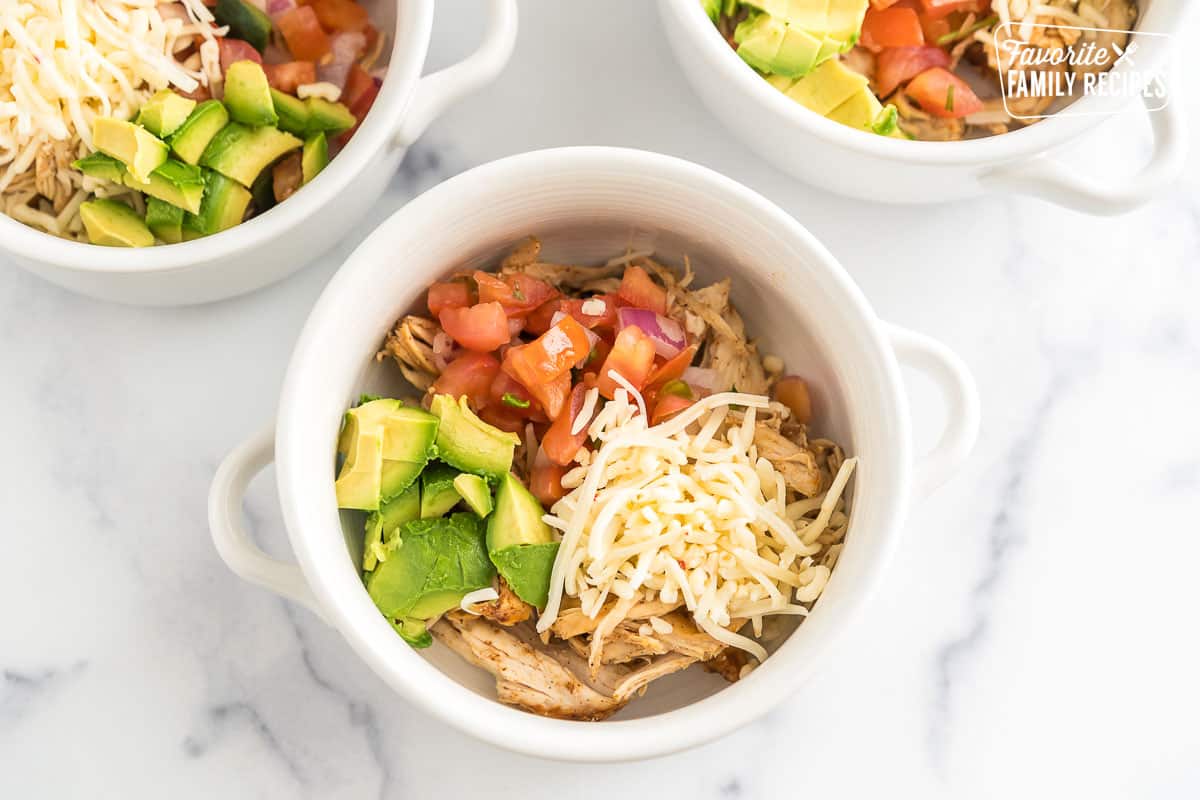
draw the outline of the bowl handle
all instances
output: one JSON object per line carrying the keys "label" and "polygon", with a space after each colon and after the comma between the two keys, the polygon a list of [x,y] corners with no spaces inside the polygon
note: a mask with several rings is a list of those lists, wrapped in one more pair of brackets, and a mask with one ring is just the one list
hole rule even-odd
{"label": "bowl handle", "polygon": [[977,439],[980,425],[980,401],[974,379],[961,359],[945,345],[929,337],[895,325],[886,324],[886,330],[897,359],[903,365],[924,373],[935,382],[946,400],[947,423],[939,441],[932,450],[916,460],[915,492],[922,497],[927,496],[949,479],[971,452]]}
{"label": "bowl handle", "polygon": [[424,132],[428,126],[450,106],[464,97],[481,89],[493,81],[505,67],[514,49],[518,26],[518,13],[516,0],[487,0],[489,18],[481,44],[474,53],[458,63],[421,78],[417,84],[404,120],[395,138],[396,145],[405,148],[411,146]]}
{"label": "bowl handle", "polygon": [[231,570],[246,581],[258,585],[301,605],[324,619],[322,610],[298,566],[271,558],[250,539],[242,520],[242,504],[246,489],[254,476],[274,460],[274,428],[272,424],[234,449],[218,467],[210,489],[208,507],[210,531],[218,553]]}
{"label": "bowl handle", "polygon": [[1019,166],[1003,166],[982,176],[980,180],[984,185],[1004,191],[1031,195],[1070,209],[1090,214],[1111,216],[1129,212],[1147,203],[1160,188],[1176,179],[1186,159],[1188,147],[1187,123],[1182,104],[1168,101],[1166,106],[1154,112],[1149,109],[1151,98],[1144,98],[1149,114],[1154,137],[1154,152],[1141,172],[1128,178],[1106,182],[1092,179],[1088,174],[1080,174],[1079,167],[1070,167],[1047,155],[1041,155]]}

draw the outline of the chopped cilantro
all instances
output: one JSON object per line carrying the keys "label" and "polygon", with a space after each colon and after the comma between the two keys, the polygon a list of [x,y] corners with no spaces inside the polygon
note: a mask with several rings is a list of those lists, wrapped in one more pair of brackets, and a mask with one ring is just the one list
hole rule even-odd
{"label": "chopped cilantro", "polygon": [[511,393],[505,392],[502,397],[502,402],[506,405],[511,407],[525,409],[530,407],[530,401],[518,397]]}

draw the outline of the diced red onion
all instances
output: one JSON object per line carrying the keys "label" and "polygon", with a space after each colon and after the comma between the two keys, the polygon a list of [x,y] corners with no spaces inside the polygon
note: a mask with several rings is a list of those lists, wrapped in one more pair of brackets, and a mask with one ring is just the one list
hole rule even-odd
{"label": "diced red onion", "polygon": [[323,82],[331,84],[337,87],[340,91],[344,90],[352,65],[347,63],[319,64],[316,69],[316,77],[318,82]]}
{"label": "diced red onion", "polygon": [[690,386],[698,395],[705,396],[716,392],[717,375],[716,371],[710,368],[689,367],[683,371],[681,379]]}
{"label": "diced red onion", "polygon": [[438,369],[444,371],[452,357],[455,347],[453,340],[444,332],[439,330],[435,335],[432,344],[434,362]]}
{"label": "diced red onion", "polygon": [[330,39],[332,63],[349,65],[357,61],[366,48],[367,40],[364,33],[353,31],[344,31],[334,34]]}
{"label": "diced red onion", "polygon": [[263,64],[274,65],[287,63],[293,60],[290,53],[285,49],[272,41],[267,45],[262,54]]}
{"label": "diced red onion", "polygon": [[648,310],[629,307],[623,307],[618,310],[619,328],[624,328],[631,325],[636,326],[654,342],[656,354],[664,358],[672,358],[685,348],[687,344],[684,330],[678,322]]}
{"label": "diced red onion", "polygon": [[284,13],[297,7],[297,0],[267,0],[266,5],[266,13],[273,18],[280,14]]}

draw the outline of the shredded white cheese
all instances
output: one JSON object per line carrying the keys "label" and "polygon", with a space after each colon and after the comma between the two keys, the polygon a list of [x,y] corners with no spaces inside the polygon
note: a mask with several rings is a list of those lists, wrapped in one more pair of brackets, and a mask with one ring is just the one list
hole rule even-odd
{"label": "shredded white cheese", "polygon": [[[812,559],[826,546],[818,541],[829,526],[847,524],[842,496],[856,460],[846,459],[827,493],[788,505],[783,480],[767,460],[758,457],[753,435],[756,413],[771,406],[767,397],[729,392],[706,397],[662,424],[649,427],[641,397],[620,375],[609,373],[622,388],[599,410],[587,431],[600,445],[587,463],[570,470],[562,480],[569,493],[553,505],[544,520],[563,535],[551,577],[549,601],[537,624],[539,632],[548,630],[557,618],[563,595],[579,598],[583,613],[595,619],[611,596],[619,601],[598,627],[595,639],[622,607],[640,599],[684,603],[701,629],[720,641],[765,659],[767,651],[755,640],[733,632],[748,618],[760,634],[762,617],[777,614],[805,615],[829,579],[829,567]],[[723,427],[731,413],[741,413],[741,419]],[[664,621],[649,621],[653,629],[660,632]]]}
{"label": "shredded white cheese", "polygon": [[212,16],[201,0],[181,0],[177,3],[147,0],[0,0],[0,193],[31,167],[40,149],[47,144],[65,143],[80,155],[90,149],[92,120],[100,116],[131,117],[152,92],[171,85],[189,93],[207,81],[204,72],[181,65],[175,57],[199,37],[215,45]]}
{"label": "shredded white cheese", "polygon": [[497,600],[500,596],[494,587],[486,587],[465,594],[460,602],[460,608],[466,612],[478,616],[480,612],[474,609],[475,605]]}
{"label": "shredded white cheese", "polygon": [[324,81],[299,85],[297,88],[297,96],[301,99],[307,99],[311,97],[316,97],[331,102],[338,102],[341,96],[342,91],[339,87],[332,83]]}

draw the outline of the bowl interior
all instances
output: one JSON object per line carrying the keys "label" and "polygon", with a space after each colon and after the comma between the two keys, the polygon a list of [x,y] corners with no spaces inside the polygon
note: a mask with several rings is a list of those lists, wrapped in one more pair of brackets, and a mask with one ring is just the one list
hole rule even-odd
{"label": "bowl interior", "polygon": [[[371,605],[358,577],[363,516],[341,511],[339,532],[319,527],[333,503],[331,466],[322,466],[315,485],[311,469],[297,462],[308,452],[318,464],[330,465],[341,412],[361,394],[412,395],[393,363],[373,359],[391,324],[406,312],[421,312],[427,283],[464,268],[491,268],[524,235],[540,237],[545,260],[594,264],[630,250],[652,250],[664,264],[693,263],[699,285],[731,276],[734,302],[764,352],[782,356],[789,372],[803,375],[813,387],[815,432],[837,440],[862,460],[851,491],[852,522],[845,551],[822,600],[796,634],[775,641],[780,653],[735,687],[697,668],[659,681],[615,719],[633,719],[675,711],[712,695],[723,697],[769,681],[792,686],[850,618],[883,561],[903,507],[908,475],[908,428],[894,362],[863,299],[831,257],[795,222],[758,196],[704,169],[663,157],[597,148],[556,151],[563,163],[632,159],[628,170],[556,169],[560,159],[534,153],[475,170],[432,191],[382,225],[333,281],[300,340],[285,389],[278,436],[284,509],[312,504],[312,516],[299,507],[289,517],[292,540],[314,588],[351,620],[351,643],[407,694],[431,692],[444,675],[500,708],[491,677],[438,645],[416,654],[395,635]],[[536,158],[537,166],[524,185],[484,174]],[[642,160],[700,176],[707,187],[648,174]],[[305,391],[320,396],[322,408],[295,413]],[[416,666],[417,657],[434,666],[440,675]],[[315,413],[323,420],[317,427],[303,425]]]}

